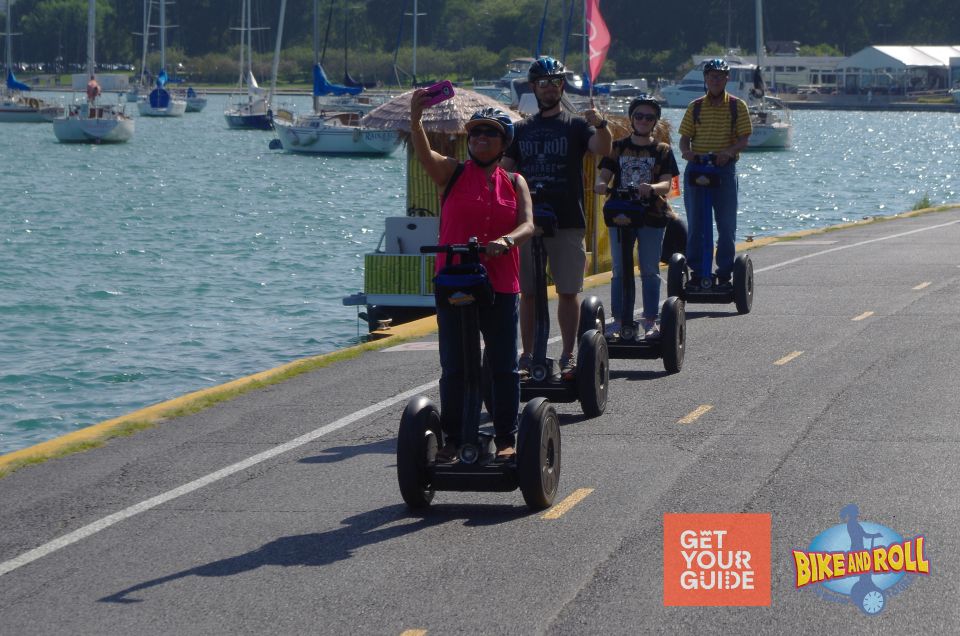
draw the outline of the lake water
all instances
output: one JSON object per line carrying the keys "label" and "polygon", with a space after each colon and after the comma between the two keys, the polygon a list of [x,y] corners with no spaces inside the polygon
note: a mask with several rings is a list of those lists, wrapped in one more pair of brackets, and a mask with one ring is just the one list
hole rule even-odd
{"label": "lake water", "polygon": [[[117,147],[57,144],[50,124],[0,124],[0,202],[0,453],[12,451],[182,394],[358,342],[361,332],[354,308],[341,306],[341,297],[362,289],[363,254],[377,247],[385,217],[405,214],[403,150],[388,158],[332,158],[290,155],[267,149],[272,132],[227,130],[222,114],[226,97],[212,96],[206,111],[176,119],[137,119],[135,139]],[[960,113],[794,112],[795,146],[791,151],[746,154],[740,163],[741,211],[738,235],[771,235],[908,210],[926,195],[933,205],[960,200]],[[664,116],[677,125],[683,110],[667,108]]]}

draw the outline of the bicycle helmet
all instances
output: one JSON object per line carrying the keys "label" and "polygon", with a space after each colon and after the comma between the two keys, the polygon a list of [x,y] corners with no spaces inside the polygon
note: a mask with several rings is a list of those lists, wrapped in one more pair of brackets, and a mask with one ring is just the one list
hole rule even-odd
{"label": "bicycle helmet", "polygon": [[503,140],[503,149],[507,148],[512,142],[514,135],[514,125],[509,115],[497,108],[489,107],[476,111],[466,123],[465,127],[468,133],[473,128],[480,125],[487,125],[500,129]]}
{"label": "bicycle helmet", "polygon": [[563,77],[565,72],[565,68],[562,63],[552,57],[546,56],[538,59],[532,63],[528,71],[528,81],[532,83],[541,78],[552,77]]}
{"label": "bicycle helmet", "polygon": [[730,70],[728,64],[722,59],[717,58],[715,59],[711,59],[704,63],[703,70],[704,76],[711,71],[718,71],[728,75]]}
{"label": "bicycle helmet", "polygon": [[640,94],[632,100],[628,108],[628,117],[632,118],[633,113],[639,106],[644,105],[650,106],[654,109],[658,119],[661,117],[662,111],[660,103],[652,96],[648,94]]}

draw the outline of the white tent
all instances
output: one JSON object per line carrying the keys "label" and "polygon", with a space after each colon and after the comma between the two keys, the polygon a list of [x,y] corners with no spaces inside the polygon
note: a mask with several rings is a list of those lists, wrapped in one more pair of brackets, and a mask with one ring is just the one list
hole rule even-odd
{"label": "white tent", "polygon": [[865,48],[836,65],[842,87],[848,92],[878,91],[896,93],[930,90],[942,90],[949,87],[950,59],[960,56],[960,45],[954,46],[873,46]]}

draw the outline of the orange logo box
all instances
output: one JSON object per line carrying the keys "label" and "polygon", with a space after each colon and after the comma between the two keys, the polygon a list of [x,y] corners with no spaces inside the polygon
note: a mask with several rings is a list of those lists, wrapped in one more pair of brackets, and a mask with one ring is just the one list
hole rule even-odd
{"label": "orange logo box", "polygon": [[704,513],[700,514],[664,514],[664,533],[663,602],[665,606],[769,606],[771,602],[771,514],[722,514]]}

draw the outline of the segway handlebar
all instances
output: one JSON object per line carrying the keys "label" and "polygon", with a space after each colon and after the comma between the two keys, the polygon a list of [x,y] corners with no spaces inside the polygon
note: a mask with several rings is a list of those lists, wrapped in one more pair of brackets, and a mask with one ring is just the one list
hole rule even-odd
{"label": "segway handlebar", "polygon": [[486,245],[480,245],[476,237],[471,237],[467,243],[461,244],[435,245],[420,247],[420,253],[426,254],[433,253],[446,253],[449,257],[455,254],[472,256],[475,257],[482,253],[486,253]]}
{"label": "segway handlebar", "polygon": [[716,166],[717,153],[712,153],[699,154],[695,154],[694,159],[694,163],[711,166]]}

